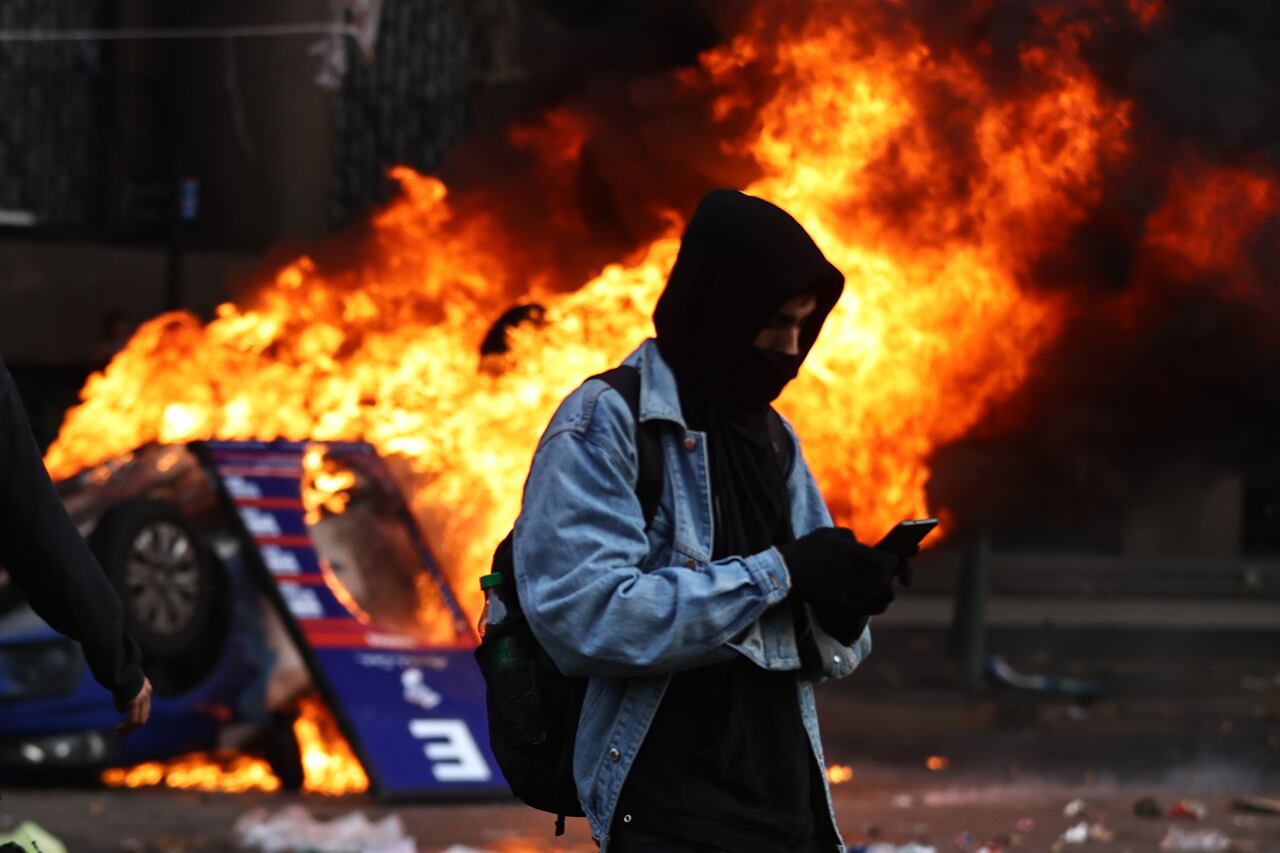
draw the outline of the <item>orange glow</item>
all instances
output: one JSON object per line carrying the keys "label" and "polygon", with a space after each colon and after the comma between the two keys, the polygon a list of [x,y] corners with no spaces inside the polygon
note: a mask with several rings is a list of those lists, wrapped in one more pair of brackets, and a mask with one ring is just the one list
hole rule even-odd
{"label": "orange glow", "polygon": [[1131,13],[1140,25],[1144,28],[1148,28],[1163,14],[1165,7],[1165,0],[1128,0],[1128,5]]}
{"label": "orange glow", "polygon": [[1280,208],[1280,181],[1240,169],[1222,168],[1196,164],[1176,176],[1163,205],[1148,219],[1145,246],[1166,256],[1185,273],[1194,275],[1208,272],[1235,273],[1242,260],[1245,242]]}
{"label": "orange glow", "polygon": [[[265,760],[235,753],[195,753],[169,762],[148,762],[131,767],[105,770],[101,775],[102,783],[112,787],[165,787],[213,792],[278,791],[282,785]],[[303,790],[328,796],[362,792],[368,789],[368,778],[324,703],[318,697],[308,696],[301,700],[293,728],[299,747],[304,778]]]}
{"label": "orange glow", "polygon": [[250,791],[272,792],[280,789],[280,782],[265,761],[245,755],[196,753],[167,762],[148,762],[129,768],[117,768],[103,771],[101,781],[108,786],[133,788],[162,786],[179,789],[236,793]]}
{"label": "orange glow", "polygon": [[344,513],[350,499],[350,490],[356,485],[357,479],[354,471],[327,463],[323,448],[311,447],[306,450],[302,459],[303,475],[301,486],[301,496],[305,511],[305,522],[310,525],[318,524],[326,513],[335,515]]}
{"label": "orange glow", "polygon": [[945,757],[933,755],[928,757],[925,763],[927,768],[931,771],[937,772],[948,769],[950,765],[949,759]]}
{"label": "orange glow", "polygon": [[[778,403],[803,440],[804,452],[835,518],[872,542],[903,517],[951,516],[948,507],[927,505],[926,490],[934,450],[964,437],[1026,380],[1038,354],[1054,341],[1073,308],[1067,291],[1032,288],[1036,259],[1065,244],[1101,198],[1103,171],[1140,155],[1129,151],[1131,104],[1107,93],[1079,57],[1093,27],[1051,4],[1035,8],[1051,36],[1021,49],[1019,86],[995,89],[959,51],[936,55],[908,30],[882,35],[873,14],[853,15],[838,4],[808,4],[804,20],[778,24],[772,4],[760,3],[737,35],[674,76],[682,91],[707,94],[706,128],[720,151],[750,165],[747,190],[791,211],[846,277],[846,289],[800,373]],[[538,437],[559,401],[585,377],[611,367],[652,332],[650,314],[674,260],[686,211],[669,211],[667,231],[566,293],[549,287],[565,277],[544,258],[498,226],[503,186],[455,199],[441,180],[400,167],[390,170],[401,194],[373,217],[353,262],[323,266],[305,254],[284,265],[241,304],[223,304],[208,324],[182,311],[145,322],[104,371],[91,375],[45,459],[58,478],[123,456],[141,445],[202,439],[368,441],[388,463],[471,623],[483,604],[476,580],[518,512],[521,488]],[[1172,265],[1190,274],[1231,271],[1257,229],[1280,205],[1280,180],[1201,163],[1178,175],[1147,227],[1134,268]],[[565,234],[592,234],[580,211],[554,202],[570,196],[599,119],[559,106],[507,137],[542,169],[533,183],[548,200],[550,220]],[[322,705],[305,706],[295,729],[309,751],[308,786],[362,791],[368,782]],[[310,521],[346,510],[354,478],[308,452],[303,500]],[[545,322],[511,329],[508,354],[481,359],[478,349],[491,323],[512,305],[544,304]],[[415,611],[426,636],[453,635],[425,586]],[[1165,0],[1127,0],[1133,20],[1150,27],[1163,15]],[[693,161],[689,175],[724,174]],[[687,146],[656,137],[678,156]],[[1232,277],[1233,289],[1255,286]]]}
{"label": "orange glow", "polygon": [[328,709],[318,697],[310,696],[300,700],[298,715],[294,723],[294,731],[301,754],[305,792],[334,795],[365,792],[369,784],[367,775],[351,750]]}
{"label": "orange glow", "polygon": [[[1061,240],[1095,196],[1101,164],[1123,152],[1128,106],[1105,98],[1067,41],[1022,56],[1044,87],[1021,101],[1002,101],[961,56],[934,57],[922,43],[875,39],[858,17],[816,10],[808,24],[783,31],[770,25],[762,6],[753,25],[679,77],[718,96],[709,125],[737,104],[758,103],[754,127],[722,145],[756,162],[758,178],[744,189],[778,203],[801,221],[847,278],[847,288],[802,372],[778,404],[797,426],[809,461],[838,520],[875,539],[901,518],[946,511],[925,502],[929,455],[940,445],[958,438],[1025,379],[1031,358],[1058,332],[1064,305],[1020,288],[1034,253]],[[652,331],[650,313],[674,259],[681,222],[674,212],[670,232],[566,294],[545,292],[550,270],[509,269],[503,247],[508,239],[482,212],[457,216],[443,182],[397,167],[401,196],[373,218],[370,238],[355,266],[323,270],[305,255],[286,265],[244,305],[223,305],[207,326],[179,311],[146,322],[104,372],[92,375],[46,458],[55,475],[66,476],[149,442],[199,439],[367,440],[387,457],[472,620],[482,604],[475,580],[517,513],[520,489],[537,438],[559,400],[582,379],[615,363]],[[930,132],[927,94],[942,87],[971,106],[973,140],[962,193],[938,179],[958,169],[942,137]],[[562,110],[547,117],[547,133],[515,132],[551,171],[577,158],[591,125]],[[480,363],[477,347],[492,321],[513,303],[533,301],[546,305],[546,324],[513,329],[510,354]],[[909,217],[892,219],[878,197],[900,190],[912,198]],[[777,84],[763,103],[749,88],[762,66]]]}
{"label": "orange glow", "polygon": [[829,782],[834,785],[842,784],[851,780],[854,774],[852,768],[846,765],[832,765],[827,768],[827,777]]}

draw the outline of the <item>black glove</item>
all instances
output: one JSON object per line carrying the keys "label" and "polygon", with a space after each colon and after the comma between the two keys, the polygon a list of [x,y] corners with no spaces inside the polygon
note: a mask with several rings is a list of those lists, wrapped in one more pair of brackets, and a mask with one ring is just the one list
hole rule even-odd
{"label": "black glove", "polygon": [[790,572],[793,594],[800,600],[824,606],[842,606],[861,613],[873,615],[883,613],[894,598],[892,581],[901,560],[898,556],[859,543],[850,530],[843,528],[820,528],[790,543],[777,546]]}

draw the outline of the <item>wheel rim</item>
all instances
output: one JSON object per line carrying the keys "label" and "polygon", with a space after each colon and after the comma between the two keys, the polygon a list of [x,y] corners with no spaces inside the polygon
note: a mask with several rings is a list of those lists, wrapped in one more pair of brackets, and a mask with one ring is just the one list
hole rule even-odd
{"label": "wheel rim", "polygon": [[194,618],[200,590],[200,569],[194,544],[184,530],[173,522],[161,520],[150,523],[140,528],[131,541],[125,574],[125,588],[127,600],[136,619],[149,630],[159,635],[174,636],[185,630]]}

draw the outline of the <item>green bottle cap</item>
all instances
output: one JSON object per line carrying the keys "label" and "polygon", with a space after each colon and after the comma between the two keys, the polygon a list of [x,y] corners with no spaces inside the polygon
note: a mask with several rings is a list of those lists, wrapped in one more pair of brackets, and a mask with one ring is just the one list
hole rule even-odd
{"label": "green bottle cap", "polygon": [[495,571],[485,575],[480,578],[480,586],[481,590],[486,590],[500,585],[505,581],[501,573]]}

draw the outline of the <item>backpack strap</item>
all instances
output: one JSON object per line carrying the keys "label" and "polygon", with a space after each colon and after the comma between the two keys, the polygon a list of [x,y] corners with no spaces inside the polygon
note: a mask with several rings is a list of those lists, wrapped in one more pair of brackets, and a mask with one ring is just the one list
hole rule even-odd
{"label": "backpack strap", "polygon": [[608,384],[621,395],[626,402],[636,425],[636,442],[638,466],[636,492],[642,508],[646,528],[653,522],[661,497],[665,476],[662,446],[657,422],[641,423],[639,418],[641,379],[639,370],[633,366],[622,365],[590,378],[600,379]]}
{"label": "backpack strap", "polygon": [[[636,491],[643,510],[646,528],[651,523],[656,513],[663,489],[665,474],[661,441],[657,422],[640,423],[639,416],[641,381],[639,369],[631,366],[622,365],[592,377],[604,381],[620,394],[626,402],[636,424],[636,438],[638,465]],[[788,476],[794,464],[795,444],[780,415],[770,407],[767,419],[770,442],[784,477]]]}

